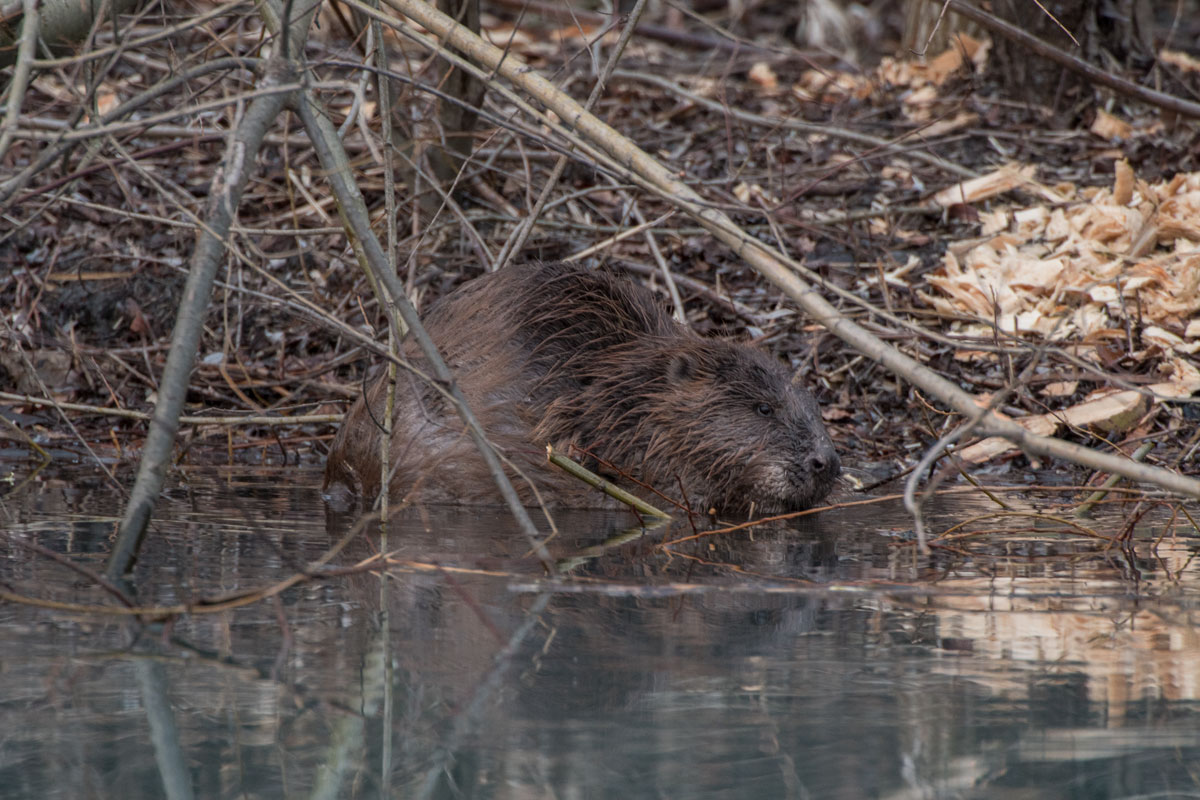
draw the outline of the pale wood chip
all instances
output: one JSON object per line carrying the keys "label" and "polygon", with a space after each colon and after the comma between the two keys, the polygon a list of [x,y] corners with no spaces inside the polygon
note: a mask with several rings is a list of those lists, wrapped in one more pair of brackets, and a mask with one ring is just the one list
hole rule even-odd
{"label": "pale wood chip", "polygon": [[1200,72],[1200,60],[1184,52],[1165,49],[1159,51],[1159,57],[1163,62],[1185,71]]}
{"label": "pale wood chip", "polygon": [[972,203],[998,195],[1018,187],[1033,184],[1034,165],[1009,164],[986,175],[960,182],[937,193],[933,199],[936,204],[946,207],[966,203]]}
{"label": "pale wood chip", "polygon": [[1040,392],[1043,396],[1054,397],[1064,397],[1072,395],[1078,390],[1079,381],[1056,381],[1043,386]]}
{"label": "pale wood chip", "polygon": [[757,62],[752,66],[748,72],[748,78],[764,90],[769,91],[775,91],[778,87],[778,77],[770,65],[764,62]]}
{"label": "pale wood chip", "polygon": [[[1150,399],[1136,390],[1126,390],[1083,402],[1060,412],[1016,419],[1018,424],[1037,435],[1052,436],[1063,423],[1075,427],[1085,427],[1094,425],[1108,431],[1126,430],[1146,413],[1150,406]],[[981,463],[1005,452],[1015,449],[1016,445],[1001,437],[990,437],[960,450],[958,454],[967,463]]]}
{"label": "pale wood chip", "polygon": [[924,138],[934,138],[941,137],[960,129],[978,124],[979,120],[979,114],[963,111],[951,118],[935,121],[922,128],[919,133]]}
{"label": "pale wood chip", "polygon": [[1098,108],[1095,120],[1089,129],[1092,133],[1105,140],[1119,139],[1126,140],[1131,136],[1133,129],[1130,124]]}
{"label": "pale wood chip", "polygon": [[1132,199],[1134,184],[1134,173],[1127,160],[1122,159],[1115,166],[1114,186],[1112,194],[1114,203],[1121,205],[1128,205]]}

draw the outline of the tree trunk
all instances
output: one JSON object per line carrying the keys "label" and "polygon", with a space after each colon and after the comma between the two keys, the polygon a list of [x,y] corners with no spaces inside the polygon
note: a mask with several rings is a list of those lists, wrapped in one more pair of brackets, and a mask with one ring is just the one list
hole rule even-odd
{"label": "tree trunk", "polygon": [[[444,99],[440,101],[439,115],[442,137],[442,146],[432,147],[429,152],[431,167],[447,189],[463,165],[472,156],[474,141],[473,134],[478,114],[478,109],[484,97],[485,87],[481,81],[444,61],[439,61],[440,83],[444,93],[461,101],[456,103]],[[438,7],[444,13],[452,17],[476,34],[480,33],[480,0],[438,0]]]}
{"label": "tree trunk", "polygon": [[943,13],[944,7],[941,3],[935,3],[928,0],[908,0],[905,16],[905,26],[899,57],[904,58],[914,53],[927,57],[936,56],[951,47],[955,34],[964,33],[976,38],[982,35],[978,26],[962,17],[952,13]]}
{"label": "tree trunk", "polygon": [[[1149,0],[1042,0],[1040,8],[1029,0],[994,0],[994,14],[1049,44],[1103,69],[1120,72],[1128,70],[1141,72],[1153,63]],[[989,68],[1005,87],[1009,96],[1059,112],[1083,109],[1095,101],[1094,89],[1087,80],[1031,53],[1021,44],[997,38]]]}

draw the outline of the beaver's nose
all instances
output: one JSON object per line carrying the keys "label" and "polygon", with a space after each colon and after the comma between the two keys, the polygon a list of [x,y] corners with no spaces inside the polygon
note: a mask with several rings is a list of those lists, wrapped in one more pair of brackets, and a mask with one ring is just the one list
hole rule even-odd
{"label": "beaver's nose", "polygon": [[807,458],[806,465],[811,475],[816,478],[832,481],[840,474],[841,468],[840,458],[829,441],[817,443]]}

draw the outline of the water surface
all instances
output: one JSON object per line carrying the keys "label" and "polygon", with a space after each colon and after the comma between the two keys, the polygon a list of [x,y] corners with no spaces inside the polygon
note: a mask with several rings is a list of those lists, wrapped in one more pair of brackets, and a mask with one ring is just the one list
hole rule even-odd
{"label": "water surface", "polygon": [[[912,522],[896,502],[829,512],[786,526],[671,542],[693,534],[687,524],[643,533],[629,514],[559,514],[551,550],[568,574],[548,576],[504,512],[414,508],[393,521],[385,540],[374,530],[353,532],[354,517],[327,517],[315,473],[190,472],[167,492],[137,567],[137,605],[160,608],[152,620],[110,613],[122,603],[73,565],[102,572],[122,502],[117,491],[89,472],[39,476],[0,499],[0,710],[0,795],[6,798],[150,797],[783,798],[1099,798],[1200,797],[1200,635],[1196,632],[1200,539],[1165,507],[1140,518],[1123,548],[1061,524],[1025,517],[986,518],[927,559],[907,545]],[[996,510],[978,498],[950,497],[929,510],[932,531]],[[1062,513],[1054,497],[1007,497],[1017,510]],[[1107,535],[1122,530],[1119,512],[1110,509],[1086,524]]]}

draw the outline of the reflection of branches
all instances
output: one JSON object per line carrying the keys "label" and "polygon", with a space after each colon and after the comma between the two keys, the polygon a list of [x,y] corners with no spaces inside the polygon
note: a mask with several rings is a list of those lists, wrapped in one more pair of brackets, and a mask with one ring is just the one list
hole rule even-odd
{"label": "reflection of branches", "polygon": [[525,619],[509,638],[506,644],[493,655],[491,668],[474,687],[470,699],[462,710],[454,718],[450,729],[443,738],[443,743],[431,757],[431,763],[416,797],[426,798],[436,796],[455,755],[475,729],[488,703],[492,701],[508,671],[519,649],[528,637],[541,622],[541,616],[554,596],[554,592],[543,592],[538,595],[527,610]]}
{"label": "reflection of branches", "polygon": [[[332,727],[324,758],[316,772],[316,777],[308,797],[312,800],[332,800],[344,796],[343,789],[347,774],[358,767],[357,759],[364,751],[366,720],[377,715],[382,698],[390,693],[389,671],[387,667],[390,656],[385,645],[388,640],[388,630],[385,624],[372,636],[364,655],[361,696],[358,700],[359,708],[357,713],[343,715]],[[386,797],[388,792],[382,791],[379,796]]]}
{"label": "reflection of branches", "polygon": [[[903,494],[890,494],[855,501],[843,502],[810,509],[765,517],[703,531],[663,542],[658,546],[669,551],[672,547],[692,541],[710,537],[745,531],[830,511],[883,504],[905,499]],[[1042,485],[1032,486],[995,486],[972,485],[936,489],[932,494],[938,497],[961,495],[974,495],[982,492],[994,498],[1005,491],[1022,495],[1035,491],[1042,492],[1064,492],[1073,493],[1094,487],[1073,485],[1059,486]],[[1140,500],[1147,496],[1143,490],[1126,487],[1112,487],[1108,491]],[[988,515],[994,517],[1003,517],[1008,513],[1029,515],[1028,512],[997,511]],[[1075,522],[1064,520],[1067,525],[1089,531]],[[914,542],[910,540],[895,543],[899,545],[908,545]],[[1058,518],[1040,514],[1046,519],[1057,520]],[[1101,535],[1095,534],[1096,538],[1107,539]],[[1186,514],[1186,507],[1179,506]],[[948,531],[940,535],[945,536]]]}
{"label": "reflection of branches", "polygon": [[160,662],[147,659],[139,659],[135,665],[141,687],[142,699],[156,760],[162,780],[165,796],[170,800],[190,800],[194,795],[191,777],[180,741],[179,731],[169,698],[168,685],[164,668]]}
{"label": "reflection of branches", "polygon": [[[62,554],[45,547],[22,536],[9,533],[7,537],[9,541],[21,547],[36,553],[57,563],[83,576],[112,595],[127,608],[133,608],[134,600],[122,589],[99,573],[84,565],[76,562]],[[37,602],[30,602],[34,605],[41,605]]]}
{"label": "reflection of branches", "polygon": [[[251,605],[276,596],[295,586],[305,583],[375,569],[375,564],[371,561],[348,568],[321,570],[356,537],[362,533],[377,517],[364,514],[335,545],[301,571],[266,587],[242,590],[224,595],[202,598],[191,603],[163,606],[134,606],[125,593],[100,576],[78,565],[65,563],[72,569],[91,578],[126,604],[125,608],[64,602],[31,597],[0,588],[0,599],[20,604],[73,613],[138,617],[147,620],[160,620],[181,615],[219,613]],[[23,546],[52,558],[43,548],[13,537]]]}

